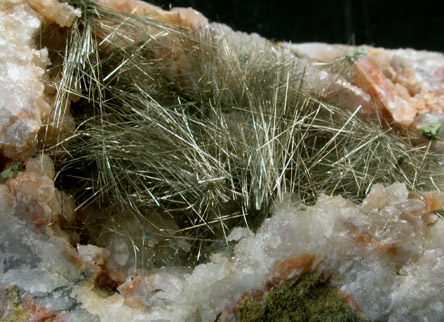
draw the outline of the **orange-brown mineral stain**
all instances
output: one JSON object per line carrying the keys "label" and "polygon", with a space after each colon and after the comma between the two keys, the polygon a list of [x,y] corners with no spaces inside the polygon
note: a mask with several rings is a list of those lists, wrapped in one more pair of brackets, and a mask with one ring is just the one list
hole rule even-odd
{"label": "orange-brown mineral stain", "polygon": [[417,109],[412,102],[407,101],[401,90],[396,86],[387,78],[384,75],[378,66],[371,58],[365,56],[359,58],[354,65],[356,76],[354,81],[361,87],[367,89],[374,99],[380,113],[386,116],[391,116],[395,121],[404,125],[410,125],[414,120],[417,113]]}
{"label": "orange-brown mineral stain", "polygon": [[352,237],[357,243],[366,245],[372,247],[378,252],[382,255],[385,255],[394,256],[398,253],[399,249],[400,248],[396,246],[391,244],[388,244],[373,240],[373,238],[367,233],[356,227],[351,228],[351,235]]}
{"label": "orange-brown mineral stain", "polygon": [[434,193],[432,192],[424,192],[423,194],[422,192],[423,199],[425,206],[425,210],[427,213],[431,213],[432,212],[443,208],[440,198]]}
{"label": "orange-brown mineral stain", "polygon": [[312,269],[315,260],[315,256],[311,254],[305,253],[294,256],[290,257],[280,262],[275,265],[274,274],[275,278],[286,281],[290,280],[297,279]]}

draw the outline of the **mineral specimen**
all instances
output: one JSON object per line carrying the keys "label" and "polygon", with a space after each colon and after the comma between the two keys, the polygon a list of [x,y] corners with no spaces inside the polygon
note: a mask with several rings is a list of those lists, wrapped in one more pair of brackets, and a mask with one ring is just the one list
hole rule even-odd
{"label": "mineral specimen", "polygon": [[[408,49],[388,50],[366,46],[361,46],[361,54],[353,57],[357,63],[353,65],[356,72],[354,84],[367,90],[376,101],[378,107],[388,113],[396,122],[407,125],[417,122],[423,116],[428,114],[443,115],[443,76],[444,58],[442,54]],[[341,57],[346,52],[351,52],[356,49],[352,47],[328,45],[326,44],[312,43],[310,44],[283,44],[296,51],[307,56],[314,62],[325,64]],[[363,97],[368,97],[363,93]]]}
{"label": "mineral specimen", "polygon": [[444,321],[444,244],[442,150],[444,55],[437,53],[335,45],[272,43],[255,34],[238,33],[223,25],[212,23],[193,9],[176,8],[168,11],[133,0],[71,0],[7,0],[0,3],[0,315],[2,321],[262,321],[274,320],[391,321]]}

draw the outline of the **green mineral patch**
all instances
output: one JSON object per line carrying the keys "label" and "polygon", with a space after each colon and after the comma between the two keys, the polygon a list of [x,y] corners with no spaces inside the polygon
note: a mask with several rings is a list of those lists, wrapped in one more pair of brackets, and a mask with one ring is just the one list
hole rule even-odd
{"label": "green mineral patch", "polygon": [[420,131],[420,134],[424,136],[426,138],[431,140],[435,140],[438,139],[441,133],[441,123],[437,122],[429,125]]}
{"label": "green mineral patch", "polygon": [[18,288],[12,287],[5,291],[4,298],[0,302],[1,305],[8,309],[9,312],[4,315],[0,313],[0,322],[21,322],[29,321],[30,315],[29,309],[24,308],[22,305],[23,304],[22,297]]}
{"label": "green mineral patch", "polygon": [[366,50],[361,48],[355,51],[351,54],[346,56],[346,57],[349,61],[353,63],[358,59],[363,56],[365,56],[367,55],[367,51]]}
{"label": "green mineral patch", "polygon": [[247,298],[242,301],[239,307],[239,317],[241,322],[270,321],[302,321],[306,322],[323,321],[367,321],[363,316],[356,312],[345,303],[338,291],[329,289],[327,285],[319,281],[318,275],[313,273],[309,273],[297,281],[285,284],[278,289],[265,293],[261,301],[257,301],[251,298]]}
{"label": "green mineral patch", "polygon": [[23,166],[24,165],[20,162],[16,162],[18,163],[14,163],[10,166],[4,170],[0,173],[0,181],[3,182],[10,178],[15,178]]}

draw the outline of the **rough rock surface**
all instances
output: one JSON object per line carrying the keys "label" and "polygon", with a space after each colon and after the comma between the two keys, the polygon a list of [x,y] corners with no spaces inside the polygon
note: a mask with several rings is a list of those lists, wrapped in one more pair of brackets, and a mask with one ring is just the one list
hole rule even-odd
{"label": "rough rock surface", "polygon": [[11,4],[7,1],[1,3],[0,20],[0,69],[2,76],[0,86],[0,148],[4,156],[13,159],[25,159],[32,152],[35,136],[41,125],[42,116],[48,114],[50,108],[43,98],[44,85],[41,80],[48,62],[46,50],[34,50],[35,35],[42,24],[37,15],[26,3]]}
{"label": "rough rock surface", "polygon": [[[43,321],[49,319],[57,321],[199,321],[232,320],[236,318],[238,302],[251,294],[293,280],[310,271],[315,271],[322,276],[369,319],[387,321],[444,321],[444,222],[434,212],[442,208],[443,196],[438,192],[419,194],[409,193],[403,184],[395,184],[387,188],[376,184],[360,206],[339,197],[322,196],[314,206],[308,207],[290,200],[276,205],[272,216],[254,233],[245,228],[234,228],[227,241],[237,243],[232,250],[214,254],[209,262],[192,268],[167,267],[149,272],[137,271],[118,286],[111,278],[108,264],[115,254],[94,245],[80,245],[76,232],[61,229],[74,220],[74,202],[55,187],[52,161],[44,154],[29,158],[35,151],[36,137],[44,118],[52,112],[44,96],[43,76],[49,63],[46,49],[35,50],[35,37],[44,21],[69,27],[78,11],[56,1],[8,0],[0,2],[0,148],[2,173],[0,191],[0,318],[16,321]],[[338,77],[334,83],[329,72],[310,68],[306,85],[314,91],[324,92],[327,100],[331,92],[341,89],[348,101],[370,106],[371,94],[378,102],[381,114],[388,113],[396,122],[406,125],[443,120],[443,55],[406,50],[387,51],[365,47],[366,57],[350,56],[357,61],[356,81]],[[339,46],[305,45],[291,47],[312,62],[327,63],[335,60],[343,49]],[[191,26],[206,24],[206,19],[192,11],[176,10],[171,19],[184,19]],[[138,2],[117,0],[107,2],[121,10],[133,11]],[[165,14],[152,6],[144,5],[139,13],[148,14],[152,9],[158,14]],[[27,162],[14,163],[10,160]]]}
{"label": "rough rock surface", "polygon": [[63,26],[68,26],[79,12],[70,7],[55,0],[50,2],[32,0],[28,2],[7,0],[0,3],[0,71],[2,75],[0,79],[0,153],[5,157],[15,160],[26,160],[34,150],[36,135],[42,125],[42,121],[50,112],[50,106],[44,96],[45,85],[42,78],[49,63],[47,49],[37,50],[35,44],[37,33],[41,30],[42,18],[40,14],[32,9],[31,6],[36,7],[44,16],[49,16]]}
{"label": "rough rock surface", "polygon": [[228,239],[240,239],[232,255],[215,254],[209,263],[199,265],[191,271],[178,268],[168,268],[129,279],[118,288],[119,293],[106,297],[89,282],[98,275],[109,254],[94,246],[78,246],[78,252],[69,246],[64,238],[42,224],[41,215],[47,215],[53,221],[60,210],[54,210],[48,200],[36,202],[44,188],[28,187],[35,195],[26,195],[27,183],[21,183],[22,191],[13,193],[7,188],[26,174],[38,174],[28,170],[1,186],[1,202],[4,206],[0,241],[2,257],[0,287],[7,293],[12,285],[28,296],[47,299],[44,306],[48,311],[75,316],[80,315],[93,321],[96,316],[102,321],[114,321],[119,317],[138,321],[163,318],[172,321],[211,321],[221,314],[227,320],[231,319],[228,310],[248,292],[265,289],[267,283],[276,280],[290,280],[310,270],[315,270],[330,278],[330,283],[352,299],[365,316],[373,320],[412,321],[425,317],[430,321],[439,321],[443,311],[444,280],[441,272],[444,268],[444,222],[431,213],[440,201],[436,195],[410,196],[404,185],[397,184],[387,188],[376,185],[363,203],[357,206],[340,197],[322,197],[315,206],[309,208],[287,202],[277,206],[273,217],[265,221],[256,234],[244,229],[236,229]]}
{"label": "rough rock surface", "polygon": [[[306,43],[304,44],[283,44],[287,47],[307,57],[313,62],[319,64],[328,64],[348,54],[349,59],[356,59],[358,63],[354,65],[356,76],[352,84],[339,79],[335,81],[338,86],[342,86],[354,91],[361,97],[363,102],[370,102],[368,94],[372,94],[380,109],[389,114],[396,122],[406,125],[420,122],[427,115],[433,118],[441,120],[444,106],[444,56],[440,53],[417,51],[410,49],[389,50],[367,46],[356,47],[339,45],[333,45],[318,43]],[[365,54],[359,57],[359,50]],[[373,110],[367,108],[368,113]],[[361,87],[365,92],[359,91]]]}

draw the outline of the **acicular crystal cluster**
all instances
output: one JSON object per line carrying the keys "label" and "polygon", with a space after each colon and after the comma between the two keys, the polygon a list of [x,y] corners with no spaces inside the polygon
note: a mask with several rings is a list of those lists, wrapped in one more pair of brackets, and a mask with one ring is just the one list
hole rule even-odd
{"label": "acicular crystal cluster", "polygon": [[233,31],[228,26],[212,23],[195,10],[179,8],[168,11],[133,0],[74,0],[65,2],[40,0],[5,0],[0,5],[0,318],[9,321],[245,321],[320,319],[319,312],[328,312],[331,321],[444,321],[444,245],[442,149],[444,55],[438,53],[318,44],[274,44],[258,36]]}

